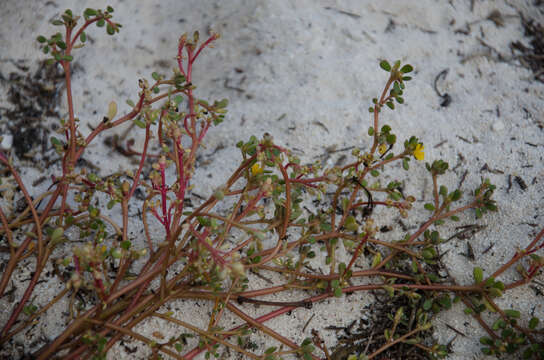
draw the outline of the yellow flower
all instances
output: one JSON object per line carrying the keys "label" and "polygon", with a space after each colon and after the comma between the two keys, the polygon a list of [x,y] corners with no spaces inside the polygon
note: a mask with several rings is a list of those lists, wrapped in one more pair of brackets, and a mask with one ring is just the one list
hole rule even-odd
{"label": "yellow flower", "polygon": [[380,155],[383,155],[387,150],[387,145],[385,144],[380,144],[378,148],[378,151]]}
{"label": "yellow flower", "polygon": [[254,176],[263,172],[263,170],[259,164],[260,163],[255,163],[251,168],[251,172]]}
{"label": "yellow flower", "polygon": [[417,161],[418,160],[423,160],[424,158],[424,146],[422,143],[418,143],[413,153],[413,154]]}

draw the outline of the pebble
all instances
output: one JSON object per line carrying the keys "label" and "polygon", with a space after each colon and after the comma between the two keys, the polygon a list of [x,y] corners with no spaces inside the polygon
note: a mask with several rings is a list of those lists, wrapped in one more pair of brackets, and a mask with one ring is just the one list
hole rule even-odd
{"label": "pebble", "polygon": [[13,136],[10,134],[3,134],[2,137],[0,144],[0,149],[6,151],[11,149],[13,144]]}
{"label": "pebble", "polygon": [[505,126],[503,122],[501,121],[497,121],[493,123],[491,127],[493,131],[498,132],[502,131],[503,130]]}

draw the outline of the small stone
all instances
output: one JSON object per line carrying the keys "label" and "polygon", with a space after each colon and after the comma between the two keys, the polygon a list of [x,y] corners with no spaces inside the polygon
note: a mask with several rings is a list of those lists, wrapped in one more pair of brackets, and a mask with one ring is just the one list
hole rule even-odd
{"label": "small stone", "polygon": [[495,121],[497,122],[493,123],[491,127],[493,131],[498,132],[502,131],[504,128],[505,127],[503,122],[501,121]]}
{"label": "small stone", "polygon": [[6,151],[11,149],[13,144],[13,136],[10,134],[4,134],[6,135],[2,135],[2,138],[0,144],[0,149]]}

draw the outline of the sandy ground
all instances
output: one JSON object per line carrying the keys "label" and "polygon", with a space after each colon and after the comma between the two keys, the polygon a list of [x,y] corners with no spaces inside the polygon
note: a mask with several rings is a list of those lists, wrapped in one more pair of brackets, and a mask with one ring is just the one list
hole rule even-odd
{"label": "sandy ground", "polygon": [[[381,91],[387,75],[377,67],[380,59],[401,60],[415,66],[414,80],[407,85],[406,104],[394,112],[384,111],[381,122],[389,124],[401,140],[415,134],[425,143],[426,161],[445,158],[455,170],[442,180],[452,189],[466,172],[463,189],[472,190],[484,176],[497,185],[496,198],[501,210],[483,219],[484,228],[469,240],[477,260],[464,257],[467,241],[453,240],[443,250],[451,249],[444,260],[459,283],[470,283],[473,266],[481,265],[488,274],[510,258],[515,248],[525,246],[542,225],[543,161],[544,85],[513,56],[510,46],[513,41],[529,42],[520,21],[519,13],[543,23],[544,6],[527,1],[429,1],[264,1],[234,0],[228,1],[171,0],[159,2],[93,1],[93,7],[115,6],[115,20],[124,25],[119,35],[112,37],[90,30],[92,44],[76,53],[77,70],[74,76],[74,98],[82,129],[99,122],[111,98],[118,99],[121,113],[129,109],[124,100],[136,97],[138,79],[155,71],[166,73],[175,65],[176,42],[181,33],[198,30],[205,35],[210,28],[222,35],[216,47],[202,55],[194,74],[200,98],[230,99],[228,120],[208,133],[202,163],[195,175],[198,195],[207,196],[237,167],[240,155],[234,144],[253,135],[272,134],[278,143],[291,149],[306,162],[324,158],[331,167],[342,153],[329,157],[326,150],[368,146],[369,104]],[[12,60],[23,60],[33,70],[41,57],[35,39],[38,34],[50,34],[55,30],[46,22],[69,6],[77,14],[91,2],[58,0],[52,1],[11,0],[0,3],[0,71],[3,75],[16,70]],[[362,293],[315,306],[313,322],[301,332],[312,312],[302,309],[269,325],[295,342],[309,336],[312,328],[320,329],[328,346],[336,344],[336,335],[321,328],[328,325],[345,326],[364,315],[364,305],[371,305],[372,298]],[[445,344],[457,336],[446,324],[466,334],[453,340],[451,359],[483,358],[478,341],[483,331],[456,305],[436,321],[435,338]],[[97,141],[86,153],[85,158],[100,167],[103,175],[132,165]],[[542,297],[528,288],[510,293],[500,304],[543,317]],[[430,200],[429,181],[422,163],[413,172],[406,189],[421,201]],[[107,358],[145,358],[149,353],[140,343],[136,353],[128,355],[124,347],[116,347]],[[47,326],[36,333],[50,338],[60,331],[62,324],[53,314],[46,319]],[[167,334],[168,326],[151,320],[137,329],[146,335],[158,326]],[[30,166],[22,166],[25,178],[30,183],[41,174]],[[445,107],[435,89],[442,95],[448,93],[452,101]],[[0,119],[0,131],[9,138],[5,117]],[[517,176],[525,181],[526,189],[508,181]],[[142,133],[133,132],[137,149],[143,140]],[[475,223],[473,213],[463,217],[463,223]],[[29,186],[36,193],[50,185]],[[65,99],[61,100],[60,114],[66,114]],[[183,312],[188,304],[179,304],[174,310]],[[263,348],[264,340],[255,335],[255,342]],[[1,311],[0,323],[5,323],[7,311]],[[197,308],[194,322],[198,325],[198,312],[208,309]],[[403,173],[393,168],[391,178]],[[13,307],[0,298],[0,306]],[[28,344],[36,339],[17,339]],[[22,355],[11,348],[14,358]],[[26,278],[23,268],[18,278]],[[448,73],[436,79],[444,69]],[[542,285],[532,285],[544,292]],[[53,293],[62,287],[48,289]]]}

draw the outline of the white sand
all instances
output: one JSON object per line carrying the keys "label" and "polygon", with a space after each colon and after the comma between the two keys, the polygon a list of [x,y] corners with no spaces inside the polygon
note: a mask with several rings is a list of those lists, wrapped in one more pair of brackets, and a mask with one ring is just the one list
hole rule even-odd
{"label": "white sand", "polygon": [[[96,124],[105,114],[110,98],[118,99],[121,113],[129,110],[124,100],[136,98],[138,77],[149,77],[152,71],[167,73],[173,67],[177,41],[180,33],[200,30],[203,35],[210,28],[222,34],[215,49],[207,49],[196,66],[194,79],[201,99],[230,99],[228,120],[208,133],[204,158],[213,161],[200,167],[195,176],[196,192],[207,197],[238,164],[240,157],[236,142],[269,132],[279,144],[290,148],[305,161],[313,161],[325,152],[325,147],[368,146],[369,104],[381,91],[387,75],[377,67],[380,59],[401,60],[415,66],[414,80],[407,84],[406,105],[382,113],[381,121],[390,125],[401,141],[413,134],[424,142],[426,161],[443,158],[457,169],[441,179],[452,190],[464,172],[469,171],[462,189],[474,189],[482,177],[488,177],[498,187],[495,196],[501,210],[481,220],[488,227],[470,239],[478,262],[465,259],[466,241],[454,240],[442,250],[451,249],[444,259],[459,283],[470,283],[473,266],[480,264],[488,274],[511,258],[515,248],[525,246],[542,225],[543,155],[543,112],[544,84],[532,80],[532,74],[512,58],[509,43],[518,40],[527,43],[517,12],[522,10],[542,23],[544,9],[533,7],[530,1],[476,1],[471,11],[469,1],[335,1],[181,1],[169,0],[160,2],[92,1],[94,8],[110,4],[115,7],[115,20],[123,24],[120,35],[110,37],[96,28],[88,32],[94,43],[75,53],[76,61],[83,69],[74,76],[75,105],[85,133],[89,124]],[[53,2],[21,0],[0,3],[0,59],[41,59],[35,39],[38,34],[48,35],[56,30],[46,22],[69,5],[77,15],[92,2],[57,0]],[[336,343],[335,333],[321,329],[328,325],[344,326],[361,317],[363,306],[372,301],[372,296],[360,292],[348,298],[332,299],[314,307],[315,316],[303,334],[302,328],[311,315],[310,310],[301,309],[266,324],[297,343],[309,336],[312,328],[318,329],[329,346]],[[478,340],[484,333],[457,305],[436,321],[436,339],[445,344],[456,336],[446,323],[466,334],[453,342],[451,359],[483,358]],[[511,292],[500,303],[505,307],[514,307],[535,316],[544,317],[542,298],[533,296],[535,291],[525,288]],[[126,159],[105,149],[99,139],[86,153],[85,157],[102,167],[103,175],[130,165]],[[412,162],[413,172],[405,190],[420,199],[427,174],[423,165]],[[47,326],[33,333],[52,337],[63,328],[54,314],[46,318]],[[139,342],[139,352],[128,356],[122,346],[109,353],[108,358],[146,358],[150,352]],[[448,75],[438,81],[438,89],[453,99],[448,107],[442,107],[433,87],[434,78],[447,68]],[[150,335],[158,327],[169,338],[169,327],[158,321],[150,321],[137,328],[144,334]],[[520,175],[529,186],[525,192],[516,184],[507,192],[509,175]],[[498,10],[504,17],[504,27],[486,19],[493,10]],[[204,325],[208,308],[201,303],[195,312],[201,311],[205,317],[192,319],[196,325]],[[11,63],[2,61],[0,70],[5,74],[14,69]],[[466,23],[471,23],[469,35],[456,34],[455,29],[466,29]],[[143,139],[141,132],[132,132],[138,149]],[[473,212],[463,216],[463,223],[475,223]],[[480,171],[485,164],[503,173]],[[26,170],[29,185],[37,173]],[[263,339],[252,335],[262,351]],[[0,323],[5,323],[7,311],[1,311]],[[482,256],[483,251],[493,242],[494,248]],[[394,170],[388,174],[395,176],[405,173]],[[189,306],[179,303],[180,312]],[[209,156],[221,144],[224,148]],[[164,67],[158,60],[168,60]],[[327,165],[334,165],[335,155]],[[430,200],[428,188],[424,196]]]}

